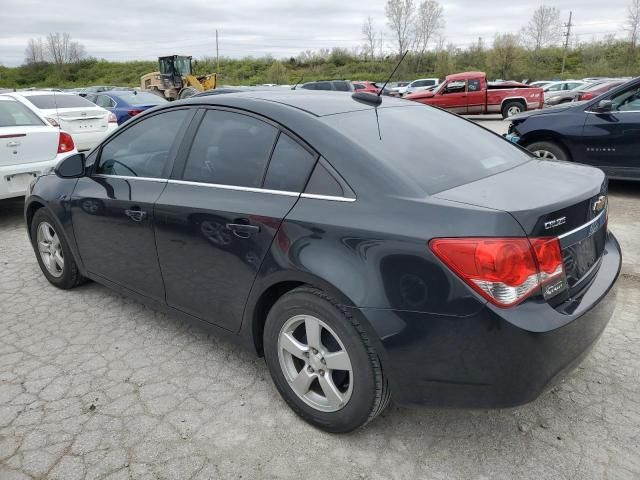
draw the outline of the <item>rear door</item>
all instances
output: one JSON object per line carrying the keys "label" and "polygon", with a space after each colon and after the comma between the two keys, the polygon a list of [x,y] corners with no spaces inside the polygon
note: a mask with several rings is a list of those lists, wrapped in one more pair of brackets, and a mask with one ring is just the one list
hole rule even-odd
{"label": "rear door", "polygon": [[232,331],[239,329],[245,303],[260,265],[271,245],[282,220],[295,204],[316,160],[316,154],[288,133],[281,131],[278,126],[262,118],[230,110],[207,109],[202,111],[202,120],[192,142],[187,142],[166,188],[158,200],[155,207],[156,239],[159,259],[165,284],[167,303],[173,307]]}
{"label": "rear door", "polygon": [[158,301],[164,301],[164,290],[157,257],[153,225],[153,205],[165,188],[178,144],[194,111],[183,108],[162,112],[149,116],[121,131],[88,157],[92,173],[78,180],[71,202],[73,227],[82,261],[88,271],[128,289]]}
{"label": "rear door", "polygon": [[612,176],[632,177],[640,178],[640,85],[636,83],[610,98],[613,103],[613,111],[605,113],[588,112],[583,133],[585,153],[585,162],[599,167]]}

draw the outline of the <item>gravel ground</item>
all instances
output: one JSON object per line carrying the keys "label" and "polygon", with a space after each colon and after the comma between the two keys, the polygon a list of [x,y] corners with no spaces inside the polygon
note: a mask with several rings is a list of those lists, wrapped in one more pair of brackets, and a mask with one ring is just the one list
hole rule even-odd
{"label": "gravel ground", "polygon": [[[637,241],[640,232],[640,185],[617,183],[612,185],[610,227],[618,236],[624,248],[624,271],[618,283],[618,305],[615,315],[592,354],[564,382],[526,407],[504,410],[403,409],[393,406],[367,427],[349,435],[336,436],[317,431],[297,418],[277,395],[263,361],[227,343],[93,283],[71,291],[60,291],[49,285],[40,272],[26,236],[22,218],[22,201],[0,201],[0,470],[1,480],[30,478],[197,479],[239,478],[372,479],[640,479],[640,264]],[[507,125],[492,119],[485,124],[497,130]]]}

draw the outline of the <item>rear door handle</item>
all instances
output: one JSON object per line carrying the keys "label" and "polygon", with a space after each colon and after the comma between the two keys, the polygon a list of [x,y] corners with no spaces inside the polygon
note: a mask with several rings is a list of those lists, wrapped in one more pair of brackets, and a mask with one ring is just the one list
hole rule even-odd
{"label": "rear door handle", "polygon": [[129,209],[125,210],[125,215],[126,215],[132,220],[136,222],[141,222],[147,216],[147,212],[139,209],[133,208],[134,209]]}
{"label": "rear door handle", "polygon": [[249,238],[252,234],[260,232],[260,227],[258,226],[245,223],[227,223],[225,228],[232,230],[235,236],[241,238]]}

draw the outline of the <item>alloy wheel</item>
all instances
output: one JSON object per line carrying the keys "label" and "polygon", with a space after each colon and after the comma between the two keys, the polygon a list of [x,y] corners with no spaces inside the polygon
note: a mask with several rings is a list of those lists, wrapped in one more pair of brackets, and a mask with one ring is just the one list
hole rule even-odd
{"label": "alloy wheel", "polygon": [[339,337],[325,322],[311,315],[296,315],[285,322],[278,335],[278,355],[280,366],[289,385],[298,397],[314,409],[325,412],[334,412],[343,408],[350,399],[353,389],[353,371],[350,357]]}
{"label": "alloy wheel", "polygon": [[64,256],[61,243],[56,231],[48,222],[41,222],[38,227],[37,232],[37,241],[39,253],[43,263],[48,272],[56,278],[62,276],[64,269]]}
{"label": "alloy wheel", "polygon": [[509,117],[516,115],[522,112],[522,111],[521,107],[520,107],[516,105],[509,107],[507,111]]}
{"label": "alloy wheel", "polygon": [[537,157],[546,160],[557,160],[557,158],[554,154],[549,151],[545,150],[536,150],[531,153]]}

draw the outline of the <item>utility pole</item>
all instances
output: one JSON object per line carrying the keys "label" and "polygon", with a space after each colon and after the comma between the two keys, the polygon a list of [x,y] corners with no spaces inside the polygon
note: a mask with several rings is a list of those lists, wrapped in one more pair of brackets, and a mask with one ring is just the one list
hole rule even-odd
{"label": "utility pole", "polygon": [[219,50],[218,35],[218,31],[216,28],[216,73],[219,73]]}
{"label": "utility pole", "polygon": [[564,73],[569,44],[570,37],[572,25],[572,11],[570,11],[569,19],[568,23],[564,24],[567,30],[563,35],[565,38],[564,51],[562,64],[561,73],[562,74]]}

